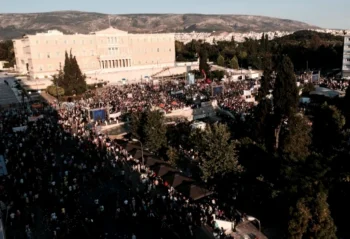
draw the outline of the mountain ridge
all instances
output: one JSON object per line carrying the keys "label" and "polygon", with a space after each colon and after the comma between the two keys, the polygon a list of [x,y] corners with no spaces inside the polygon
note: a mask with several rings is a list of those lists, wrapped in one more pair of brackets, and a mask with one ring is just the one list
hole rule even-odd
{"label": "mountain ridge", "polygon": [[201,14],[197,13],[193,14],[161,14],[153,13],[141,14],[137,13],[133,14],[109,14],[94,12],[87,12],[70,10],[68,11],[62,11],[31,13],[0,13],[0,39],[6,39],[17,38],[25,34],[32,34],[49,30],[56,29],[68,34],[77,33],[86,34],[90,32],[100,30],[109,27],[109,20],[112,27],[133,33],[182,32],[211,32],[215,31],[238,32],[248,32],[253,31],[257,32],[280,31],[294,31],[308,29],[318,29],[319,27],[310,25],[300,21],[263,16],[252,15],[226,14]]}

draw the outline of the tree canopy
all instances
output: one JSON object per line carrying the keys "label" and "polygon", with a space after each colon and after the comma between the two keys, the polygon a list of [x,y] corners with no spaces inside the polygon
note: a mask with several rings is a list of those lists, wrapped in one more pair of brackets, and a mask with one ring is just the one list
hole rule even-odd
{"label": "tree canopy", "polygon": [[66,96],[67,95],[81,94],[83,93],[87,90],[86,77],[81,71],[77,62],[76,57],[72,55],[72,51],[68,54],[66,51],[65,56],[65,61],[63,69],[63,71],[61,67],[57,75],[56,73],[53,77],[53,83],[56,84],[56,81],[58,86],[63,88]]}
{"label": "tree canopy", "polygon": [[197,149],[200,153],[201,166],[200,167],[202,171],[202,178],[205,180],[216,177],[221,177],[229,173],[240,173],[244,169],[240,165],[237,158],[235,148],[235,144],[230,140],[231,136],[228,129],[226,125],[220,124],[216,124],[207,127],[204,131],[197,130],[193,133],[191,137],[191,141],[193,141]]}

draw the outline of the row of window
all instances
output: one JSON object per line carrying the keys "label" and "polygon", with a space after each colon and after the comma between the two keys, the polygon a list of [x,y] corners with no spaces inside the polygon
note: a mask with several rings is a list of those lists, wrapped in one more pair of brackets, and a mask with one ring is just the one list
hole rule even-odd
{"label": "row of window", "polygon": [[[39,65],[38,68],[39,71],[52,71],[56,70],[54,66],[53,68],[53,65],[49,64],[47,65]],[[85,68],[91,67],[93,68],[97,66],[96,63],[97,62],[91,62],[89,63],[78,63],[80,67]]]}
{"label": "row of window", "polygon": [[[58,52],[54,53],[49,52],[47,53],[37,53],[37,58],[40,59],[51,58],[63,56],[66,53],[62,52]],[[85,50],[87,51],[83,50],[82,52],[74,52],[73,54],[76,56],[94,56],[95,54],[94,50],[89,50],[91,51]],[[144,53],[151,52],[161,52],[161,49],[159,48],[155,49],[151,48],[151,49],[144,48],[143,51],[141,48],[137,48],[139,53],[144,52]],[[120,53],[120,49],[119,49],[115,47],[110,47],[112,48],[108,48],[108,55],[116,55]],[[165,48],[162,50],[165,52],[168,50]],[[173,51],[171,50],[173,49],[169,48],[169,52]]]}
{"label": "row of window", "polygon": [[[53,43],[57,45],[62,43],[64,44],[68,44],[72,43],[73,44],[92,44],[95,42],[92,40],[85,39],[80,40],[76,40],[74,39],[70,41],[71,40],[44,40],[42,43],[49,44],[53,44]],[[136,38],[137,43],[138,42],[152,42],[169,41],[173,41],[173,38],[168,38],[164,37],[162,38],[142,38],[144,39]],[[107,43],[109,44],[124,43],[123,38],[112,37],[108,37],[107,39]],[[37,45],[41,43],[41,42],[40,40],[36,40],[35,42]],[[100,43],[104,43],[103,39],[101,39]],[[133,39],[130,38],[130,42],[132,42]]]}
{"label": "row of window", "polygon": [[[53,43],[57,45],[62,43],[67,44],[71,43],[74,44],[85,44],[85,43],[89,44],[93,44],[95,42],[92,40],[71,40],[73,41],[65,40],[56,40],[52,41],[47,40],[43,41],[43,43],[48,44],[53,44]],[[36,44],[40,44],[41,43],[40,40],[36,40]]]}
{"label": "row of window", "polygon": [[[38,53],[37,56],[38,59],[52,58],[57,57],[64,56],[65,53],[63,52],[59,52],[53,53],[47,52],[49,53],[44,54],[46,53]],[[83,51],[79,53],[80,52],[74,52],[73,54],[76,56],[94,56],[95,54],[94,50],[88,51],[83,50]]]}
{"label": "row of window", "polygon": [[[166,48],[162,49],[158,48],[157,49],[149,48],[143,48],[145,49],[138,48],[138,51],[136,51],[140,53],[141,52],[147,53],[148,52],[160,52],[164,51],[162,52],[167,52],[167,49]],[[171,50],[173,49],[169,48],[169,52],[173,51]]]}

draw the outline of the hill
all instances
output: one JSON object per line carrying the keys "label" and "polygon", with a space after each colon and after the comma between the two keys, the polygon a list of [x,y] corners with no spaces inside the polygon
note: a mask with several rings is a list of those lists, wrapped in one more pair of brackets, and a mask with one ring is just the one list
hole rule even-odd
{"label": "hill", "polygon": [[297,31],[292,34],[277,38],[274,39],[274,41],[280,44],[301,45],[313,44],[320,45],[342,45],[344,40],[344,36],[338,36],[327,33],[323,33],[314,31],[306,30],[300,30],[302,31]]}
{"label": "hill", "polygon": [[221,31],[234,32],[245,32],[254,31],[258,32],[277,31],[294,31],[313,28],[318,28],[302,22],[261,16],[241,15],[212,15],[190,14],[139,14],[117,15],[111,15],[99,13],[71,11],[60,11],[58,12],[32,13],[20,14],[22,13],[0,14],[0,39],[9,39],[19,37],[24,34],[30,34],[55,29],[68,33],[89,33],[89,32],[103,29],[109,27],[109,19],[113,27],[123,30],[135,33],[153,32],[190,32],[194,31],[203,32]]}

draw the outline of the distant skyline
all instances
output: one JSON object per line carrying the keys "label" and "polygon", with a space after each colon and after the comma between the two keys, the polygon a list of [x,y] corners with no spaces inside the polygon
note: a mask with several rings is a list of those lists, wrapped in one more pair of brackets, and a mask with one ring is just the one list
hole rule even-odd
{"label": "distant skyline", "polygon": [[306,23],[324,28],[341,29],[350,29],[350,16],[349,12],[350,6],[350,0],[253,0],[178,0],[174,1],[164,0],[135,0],[119,1],[113,0],[95,1],[91,1],[65,0],[56,1],[40,0],[11,0],[1,5],[0,13],[28,13],[58,11],[69,10],[95,12],[110,14],[150,13],[158,13],[162,14],[169,13],[174,13],[225,14],[254,15],[259,15],[300,21]]}

